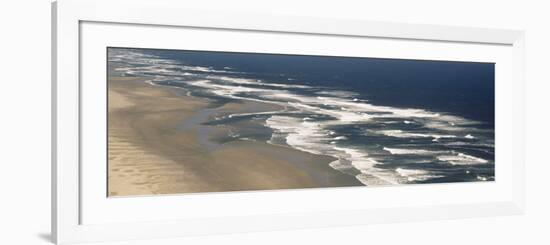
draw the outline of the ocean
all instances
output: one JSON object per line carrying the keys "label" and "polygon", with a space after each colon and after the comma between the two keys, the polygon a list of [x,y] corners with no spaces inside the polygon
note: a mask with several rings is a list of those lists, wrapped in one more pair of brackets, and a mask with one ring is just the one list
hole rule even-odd
{"label": "ocean", "polygon": [[332,156],[337,159],[329,164],[334,170],[352,175],[368,186],[420,183],[444,183],[494,180],[494,63],[486,63],[342,57],[169,50],[108,48],[108,67],[119,76],[149,77],[154,85],[179,87],[185,94],[207,98],[218,104],[245,100],[278,105],[279,110],[223,115],[209,118],[202,124],[211,126],[251,121],[258,122],[268,129],[268,134],[244,129],[230,137],[234,140],[253,140],[291,147],[309,153]]}

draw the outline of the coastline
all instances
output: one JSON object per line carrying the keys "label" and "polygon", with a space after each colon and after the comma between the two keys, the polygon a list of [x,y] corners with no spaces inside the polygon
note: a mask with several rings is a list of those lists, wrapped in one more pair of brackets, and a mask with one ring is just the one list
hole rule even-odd
{"label": "coastline", "polygon": [[[344,174],[330,167],[329,163],[333,161],[332,157],[315,155],[287,147],[255,141],[239,140],[225,142],[218,140],[231,132],[231,127],[222,125],[204,126],[198,115],[206,110],[211,110],[213,106],[209,99],[179,94],[177,88],[157,86],[146,83],[144,78],[110,76],[108,84],[108,196],[120,196],[235,191],[287,189],[326,187],[359,186],[363,185],[353,176]],[[243,112],[263,110],[267,111],[277,109],[272,107],[258,104],[229,102],[216,108],[224,111]],[[216,142],[220,142],[211,147],[205,147],[205,142]],[[201,131],[196,128],[208,128]]]}

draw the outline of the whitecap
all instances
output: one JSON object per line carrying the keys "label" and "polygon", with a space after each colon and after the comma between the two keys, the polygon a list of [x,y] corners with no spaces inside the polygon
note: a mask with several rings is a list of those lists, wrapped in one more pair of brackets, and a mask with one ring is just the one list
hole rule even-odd
{"label": "whitecap", "polygon": [[383,147],[383,150],[390,152],[393,155],[430,155],[439,153],[440,152],[420,149],[411,149],[395,148]]}
{"label": "whitecap", "polygon": [[489,162],[490,161],[477,157],[476,157],[462,153],[454,153],[456,154],[438,156],[437,159],[441,161],[447,162],[453,165],[468,165],[485,164]]}
{"label": "whitecap", "polygon": [[418,181],[423,181],[435,178],[439,178],[444,176],[431,174],[431,172],[426,170],[411,169],[397,168],[396,171],[399,175],[406,178],[409,182]]}

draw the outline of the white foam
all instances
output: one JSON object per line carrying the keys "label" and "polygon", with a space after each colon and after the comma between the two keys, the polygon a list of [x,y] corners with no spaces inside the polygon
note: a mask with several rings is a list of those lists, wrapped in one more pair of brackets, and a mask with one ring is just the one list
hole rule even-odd
{"label": "white foam", "polygon": [[430,135],[426,134],[414,133],[406,132],[402,130],[380,130],[382,131],[378,131],[378,132],[388,136],[400,138],[423,138],[430,137]]}
{"label": "white foam", "polygon": [[389,152],[393,155],[427,155],[436,154],[439,152],[435,151],[432,151],[420,149],[407,149],[393,148],[385,147],[382,149]]}
{"label": "white foam", "polygon": [[223,76],[213,75],[208,75],[207,78],[212,79],[217,79],[234,84],[249,85],[258,85],[271,87],[282,88],[297,88],[304,89],[311,88],[310,86],[302,85],[287,84],[271,83],[266,83],[261,80],[257,79],[253,79],[239,78]]}
{"label": "white foam", "polygon": [[479,176],[475,177],[480,181],[486,181],[489,179],[487,177]]}
{"label": "white foam", "polygon": [[442,135],[432,134],[429,136],[434,138],[433,139],[432,141],[436,142],[440,140],[438,139],[445,138],[456,138],[456,136],[454,135]]}
{"label": "white foam", "polygon": [[227,72],[225,71],[221,71],[215,70],[210,67],[192,66],[184,66],[183,64],[180,68],[187,71],[191,71],[208,72]]}
{"label": "white foam", "polygon": [[316,94],[323,95],[327,95],[335,97],[340,97],[347,98],[351,97],[359,95],[358,94],[354,92],[346,91],[333,90],[329,91],[322,91],[316,92]]}
{"label": "white foam", "polygon": [[485,164],[489,162],[490,161],[480,158],[476,157],[462,153],[454,153],[456,154],[439,156],[438,155],[437,159],[447,162],[453,165],[468,165]]}
{"label": "white foam", "polygon": [[385,135],[398,138],[433,138],[432,141],[437,142],[439,139],[444,138],[456,138],[456,136],[454,135],[431,134],[416,133],[408,132],[401,130],[380,130],[382,131],[377,131]]}
{"label": "white foam", "polygon": [[266,120],[266,125],[271,128],[275,129],[274,137],[279,137],[286,134],[286,143],[294,148],[307,152],[320,155],[329,155],[340,159],[330,164],[337,170],[351,165],[344,162],[350,162],[352,167],[362,172],[361,177],[356,177],[365,184],[371,185],[375,182],[379,184],[395,184],[399,183],[392,171],[380,169],[374,166],[379,163],[368,156],[366,152],[357,149],[334,146],[337,142],[333,140],[339,137],[332,138],[329,130],[324,129],[323,124],[318,122],[310,122],[286,116],[275,115]]}
{"label": "white foam", "polygon": [[408,181],[412,182],[413,181],[422,181],[430,179],[444,177],[440,175],[434,175],[430,173],[431,172],[425,170],[409,169],[398,168],[397,167],[396,172],[403,177],[405,177]]}
{"label": "white foam", "polygon": [[392,184],[394,185],[400,183],[396,175],[392,171],[376,168],[375,165],[379,164],[377,161],[369,157],[367,153],[358,149],[338,147],[334,147],[334,149],[342,151],[344,155],[343,159],[350,161],[354,168],[358,169],[362,174],[357,177],[360,181],[367,185],[372,185],[376,182],[376,185]]}
{"label": "white foam", "polygon": [[427,171],[423,170],[415,170],[409,169],[397,168],[396,171],[398,173],[402,176],[406,176],[417,175],[429,173]]}
{"label": "white foam", "polygon": [[375,115],[371,115],[371,117],[380,117],[389,118],[393,117],[408,118],[432,118],[440,116],[440,114],[436,113],[429,112],[425,110],[419,109],[408,109],[374,105],[359,101],[355,101],[348,99],[336,97],[324,97],[318,96],[316,100],[308,100],[303,102],[322,104],[326,104],[340,107],[342,109],[347,111],[367,113],[376,113]]}
{"label": "white foam", "polygon": [[285,112],[285,110],[278,110],[274,111],[267,111],[261,112],[243,113],[236,113],[228,115],[227,116],[228,118],[239,117],[248,116],[265,115],[271,115]]}

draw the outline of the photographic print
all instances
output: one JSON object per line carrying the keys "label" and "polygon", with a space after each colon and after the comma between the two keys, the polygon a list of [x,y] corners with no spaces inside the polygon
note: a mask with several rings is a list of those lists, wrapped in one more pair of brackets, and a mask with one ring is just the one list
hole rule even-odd
{"label": "photographic print", "polygon": [[242,191],[365,186],[369,187],[416,184],[495,181],[494,115],[495,93],[494,63],[393,59],[282,54],[271,54],[108,47],[107,52],[107,131],[108,196],[124,196]]}

